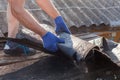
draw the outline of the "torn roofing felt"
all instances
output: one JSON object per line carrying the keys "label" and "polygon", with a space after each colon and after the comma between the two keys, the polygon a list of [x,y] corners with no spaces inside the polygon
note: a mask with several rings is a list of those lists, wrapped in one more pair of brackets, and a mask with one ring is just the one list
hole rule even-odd
{"label": "torn roofing felt", "polygon": [[[105,62],[108,63],[110,62],[111,63],[114,65],[115,65],[119,66],[120,58],[120,44],[112,41],[110,40],[108,40],[102,37],[100,37],[96,35],[84,34],[83,36],[82,34],[80,35],[76,36],[78,37],[72,36],[71,37],[73,41],[73,47],[76,51],[80,57],[81,60],[84,61],[88,61],[94,58],[94,61],[98,61],[97,60],[103,63]],[[42,52],[47,53],[43,51],[41,50],[43,49],[38,49],[38,47],[36,48],[34,47],[36,43],[38,45],[38,43],[33,42],[35,41],[29,41],[25,44],[33,43],[34,43],[34,44],[33,48],[37,49],[41,51],[40,53],[44,53]],[[53,28],[51,26],[45,25],[44,26],[46,27],[43,27],[50,31],[53,31]],[[7,38],[0,38],[0,41],[2,41],[2,39],[7,40],[7,39],[15,41],[15,40]],[[24,39],[22,40],[21,38],[21,42],[20,40],[16,40],[19,44],[20,43],[23,41],[24,41]],[[38,56],[34,57],[38,59],[41,56]],[[26,33],[26,31],[27,30],[23,30],[24,32],[22,33]],[[5,58],[0,58],[4,61]],[[32,33],[27,32],[28,35],[29,33],[29,35]],[[41,42],[39,45],[42,45]],[[6,58],[9,59],[9,58],[10,57]],[[25,45],[28,46],[30,45]],[[12,60],[14,60],[13,58]],[[59,52],[58,53],[59,55]]]}

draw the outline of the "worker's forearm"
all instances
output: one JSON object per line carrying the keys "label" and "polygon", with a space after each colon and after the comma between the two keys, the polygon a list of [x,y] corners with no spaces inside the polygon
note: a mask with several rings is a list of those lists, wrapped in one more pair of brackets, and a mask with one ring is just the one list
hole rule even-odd
{"label": "worker's forearm", "polygon": [[18,10],[18,12],[13,9],[15,11],[12,11],[13,15],[26,27],[33,31],[41,36],[43,36],[46,32],[46,30],[42,28],[38,22],[27,10],[23,8],[24,9],[21,9],[20,13]]}
{"label": "worker's forearm", "polygon": [[58,16],[60,16],[60,14],[52,3],[51,0],[36,0],[36,2],[40,7],[42,9],[52,18],[54,19]]}
{"label": "worker's forearm", "polygon": [[17,19],[12,15],[10,6],[8,4],[7,10],[7,14],[8,28],[8,37],[10,37],[15,38],[17,33],[18,33],[19,23]]}

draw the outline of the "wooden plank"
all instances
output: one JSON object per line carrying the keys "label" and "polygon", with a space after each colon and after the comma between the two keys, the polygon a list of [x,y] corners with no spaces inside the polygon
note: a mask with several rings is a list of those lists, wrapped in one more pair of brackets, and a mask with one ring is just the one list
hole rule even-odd
{"label": "wooden plank", "polygon": [[[13,56],[7,55],[2,51],[0,51],[0,66],[7,65],[15,63],[27,61],[32,60],[38,60],[36,59],[40,60],[39,59],[44,57],[47,56],[49,55],[42,53],[44,52],[40,52],[40,51],[35,54],[36,55],[28,56]],[[17,55],[17,52],[16,53]]]}

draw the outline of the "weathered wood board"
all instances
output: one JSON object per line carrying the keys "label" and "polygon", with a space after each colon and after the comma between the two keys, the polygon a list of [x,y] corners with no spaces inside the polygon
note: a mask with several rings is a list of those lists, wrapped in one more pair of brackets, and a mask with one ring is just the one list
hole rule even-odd
{"label": "weathered wood board", "polygon": [[[2,51],[0,51],[0,66],[7,65],[15,63],[27,61],[32,60],[38,60],[36,59],[40,60],[39,59],[44,57],[49,55],[43,53],[39,51],[34,55],[30,56],[13,56],[7,55]],[[17,52],[16,51],[16,53],[17,53]]]}

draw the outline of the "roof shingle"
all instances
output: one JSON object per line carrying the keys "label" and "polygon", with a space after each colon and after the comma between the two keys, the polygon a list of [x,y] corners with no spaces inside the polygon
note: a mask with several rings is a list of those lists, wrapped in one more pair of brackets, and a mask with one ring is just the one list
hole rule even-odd
{"label": "roof shingle", "polygon": [[[116,26],[120,26],[120,0],[52,0],[53,4],[54,3],[56,7],[60,12],[64,18],[68,25],[69,26],[75,26],[80,27],[84,25],[89,27],[89,26],[93,25],[93,24],[98,26],[104,23],[106,25],[110,25],[112,27]],[[33,1],[29,0],[27,0],[27,2],[25,8],[26,8],[35,15],[35,18],[36,16],[38,20],[42,23],[46,23],[52,25],[53,25],[53,22],[51,18],[47,15],[39,8],[38,7]],[[1,7],[0,5],[0,12],[6,12],[7,2],[7,0],[1,0],[0,3]],[[0,24],[4,24],[2,23],[0,23]],[[6,22],[5,25],[6,27]],[[4,15],[3,13],[2,15]]]}

